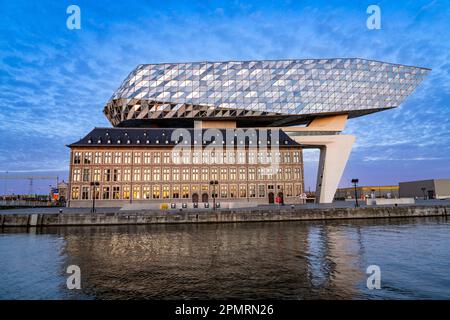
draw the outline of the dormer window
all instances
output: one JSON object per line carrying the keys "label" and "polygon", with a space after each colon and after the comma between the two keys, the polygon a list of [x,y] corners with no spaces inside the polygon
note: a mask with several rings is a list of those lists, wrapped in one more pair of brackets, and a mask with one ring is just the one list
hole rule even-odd
{"label": "dormer window", "polygon": [[121,140],[119,138],[117,141],[117,144],[121,144]]}
{"label": "dormer window", "polygon": [[149,144],[150,142],[150,140],[146,140],[146,144]]}
{"label": "dormer window", "polygon": [[92,143],[92,139],[88,139],[88,144],[91,144]]}
{"label": "dormer window", "polygon": [[108,144],[111,144],[111,140],[109,138],[107,141]]}
{"label": "dormer window", "polygon": [[127,140],[127,144],[130,144],[132,142],[129,140]]}
{"label": "dormer window", "polygon": [[159,140],[154,141],[157,143],[155,144],[159,144]]}
{"label": "dormer window", "polygon": [[140,140],[139,139],[135,142],[138,144],[140,144]]}
{"label": "dormer window", "polygon": [[97,143],[100,144],[101,144],[102,140],[100,139],[98,139]]}

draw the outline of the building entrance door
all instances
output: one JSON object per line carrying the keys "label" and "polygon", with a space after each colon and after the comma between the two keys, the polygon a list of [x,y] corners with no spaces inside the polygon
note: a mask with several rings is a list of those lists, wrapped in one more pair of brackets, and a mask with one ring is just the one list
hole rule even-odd
{"label": "building entrance door", "polygon": [[199,201],[199,195],[197,193],[193,193],[192,196],[192,202],[194,203],[198,203]]}
{"label": "building entrance door", "polygon": [[279,202],[279,204],[284,204],[284,199],[283,192],[278,192]]}
{"label": "building entrance door", "polygon": [[273,192],[269,192],[268,194],[269,204],[273,204],[274,202],[274,194]]}
{"label": "building entrance door", "polygon": [[208,194],[207,193],[203,193],[202,196],[202,202],[207,203],[208,201]]}

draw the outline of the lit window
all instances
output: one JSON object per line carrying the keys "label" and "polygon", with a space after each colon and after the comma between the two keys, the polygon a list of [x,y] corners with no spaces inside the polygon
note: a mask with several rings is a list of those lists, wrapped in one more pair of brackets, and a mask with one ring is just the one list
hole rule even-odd
{"label": "lit window", "polygon": [[77,200],[79,199],[79,187],[72,187],[72,199]]}

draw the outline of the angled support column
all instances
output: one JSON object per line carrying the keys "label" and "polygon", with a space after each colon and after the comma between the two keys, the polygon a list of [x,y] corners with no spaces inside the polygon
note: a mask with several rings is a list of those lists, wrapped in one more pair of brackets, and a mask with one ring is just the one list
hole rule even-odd
{"label": "angled support column", "polygon": [[331,203],[333,199],[347,162],[356,136],[350,135],[321,135],[311,136],[291,135],[287,132],[292,139],[301,144],[306,148],[316,148],[320,149],[320,159],[318,169],[316,192],[316,202],[321,203]]}

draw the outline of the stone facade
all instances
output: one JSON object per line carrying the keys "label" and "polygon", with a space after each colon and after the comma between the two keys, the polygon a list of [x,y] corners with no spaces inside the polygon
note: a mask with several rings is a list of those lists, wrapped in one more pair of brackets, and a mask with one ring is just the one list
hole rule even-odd
{"label": "stone facade", "polygon": [[[276,167],[277,173],[271,174],[270,167],[255,161],[261,154],[248,148],[215,154],[207,153],[204,148],[200,154],[194,150],[177,159],[172,156],[173,147],[128,147],[110,147],[93,145],[89,147],[72,147],[70,159],[70,207],[91,207],[94,194],[97,206],[120,207],[128,203],[193,203],[212,202],[215,189],[216,203],[247,201],[259,203],[273,203],[277,195],[283,196],[284,203],[296,203],[300,201],[299,195],[303,192],[303,163],[301,146],[281,147],[274,157],[278,163]],[[218,185],[210,185],[211,180],[218,180]],[[99,186],[92,186],[90,182],[98,182]]]}

